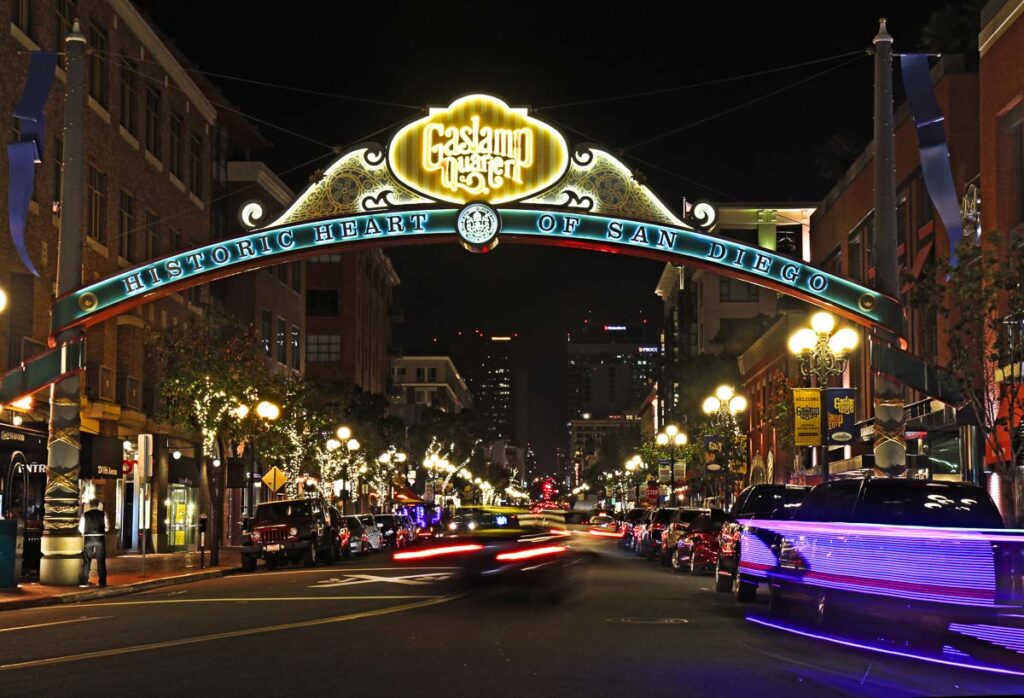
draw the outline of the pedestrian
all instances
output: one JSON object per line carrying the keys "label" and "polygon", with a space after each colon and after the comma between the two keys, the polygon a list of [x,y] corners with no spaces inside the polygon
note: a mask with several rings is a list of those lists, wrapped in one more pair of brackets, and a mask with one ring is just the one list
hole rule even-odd
{"label": "pedestrian", "polygon": [[100,587],[106,587],[106,569],[105,536],[108,529],[108,522],[98,499],[91,499],[88,504],[88,508],[80,518],[79,529],[84,538],[84,543],[82,555],[83,559],[79,586],[85,588],[89,587],[89,576],[92,559],[96,559]]}

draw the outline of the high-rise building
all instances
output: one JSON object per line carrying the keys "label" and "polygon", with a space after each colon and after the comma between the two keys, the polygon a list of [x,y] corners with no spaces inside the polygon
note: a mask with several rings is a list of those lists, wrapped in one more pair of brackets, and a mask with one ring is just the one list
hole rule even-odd
{"label": "high-rise building", "polygon": [[644,321],[628,323],[621,322],[600,324],[588,322],[579,329],[569,334],[567,344],[567,416],[569,420],[589,418],[601,419],[622,417],[640,405],[657,376],[660,349],[656,330]]}
{"label": "high-rise building", "polygon": [[479,414],[486,438],[490,440],[502,439],[520,443],[525,442],[526,370],[518,366],[513,352],[518,341],[517,333],[491,334],[478,330],[457,332],[446,348],[461,372],[473,396],[475,411]]}

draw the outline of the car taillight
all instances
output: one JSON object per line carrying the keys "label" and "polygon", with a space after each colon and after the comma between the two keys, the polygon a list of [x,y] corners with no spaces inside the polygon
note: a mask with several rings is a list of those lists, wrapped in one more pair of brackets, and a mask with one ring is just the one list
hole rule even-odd
{"label": "car taillight", "polygon": [[408,560],[412,560],[475,552],[483,549],[483,546],[478,544],[461,544],[457,545],[444,546],[420,550],[395,553],[392,558],[397,561]]}
{"label": "car taillight", "polygon": [[518,561],[559,554],[568,550],[565,546],[552,545],[554,546],[545,546],[497,554],[495,560],[506,562]]}
{"label": "car taillight", "polygon": [[663,524],[653,524],[651,527],[652,530],[661,530],[665,527],[664,526]]}
{"label": "car taillight", "polygon": [[259,542],[261,539],[261,533],[258,531],[252,531],[251,534],[251,540],[254,542]]}
{"label": "car taillight", "polygon": [[607,537],[618,538],[622,537],[623,533],[608,531],[597,529],[590,529],[589,533],[594,536]]}

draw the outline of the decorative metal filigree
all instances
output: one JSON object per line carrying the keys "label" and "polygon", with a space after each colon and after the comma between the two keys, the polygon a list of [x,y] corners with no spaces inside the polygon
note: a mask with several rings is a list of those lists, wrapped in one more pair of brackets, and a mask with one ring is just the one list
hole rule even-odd
{"label": "decorative metal filigree", "polygon": [[383,148],[378,144],[370,144],[351,151],[335,161],[319,180],[308,187],[279,219],[270,224],[274,226],[323,218],[382,210],[394,206],[429,203],[433,202],[398,182],[387,167]]}
{"label": "decorative metal filigree", "polygon": [[[567,173],[558,184],[537,196],[527,199],[521,203],[579,208],[590,213],[658,222],[681,227],[710,227],[714,220],[713,211],[708,204],[703,204],[695,221],[710,220],[707,225],[692,225],[680,219],[668,209],[648,187],[638,181],[630,170],[619,160],[607,152],[593,146],[581,145],[575,150]],[[707,209],[713,213],[707,217]]]}

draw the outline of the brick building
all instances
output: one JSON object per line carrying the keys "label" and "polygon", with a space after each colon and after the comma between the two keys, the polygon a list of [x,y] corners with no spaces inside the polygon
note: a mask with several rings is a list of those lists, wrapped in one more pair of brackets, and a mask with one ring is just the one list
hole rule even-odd
{"label": "brick building", "polygon": [[[76,17],[87,40],[85,128],[83,276],[87,280],[107,276],[138,262],[210,239],[212,139],[217,113],[212,103],[141,14],[127,0],[35,2],[0,2],[0,12],[13,20],[0,37],[0,112],[11,114],[26,76],[28,50],[64,50],[63,41]],[[146,379],[146,343],[150,334],[171,327],[200,312],[209,295],[203,286],[153,302],[90,329],[87,334],[87,367],[82,402],[82,497],[96,495],[103,501],[116,530],[111,536],[110,550],[134,548],[139,539],[133,524],[138,503],[130,477],[125,478],[121,464],[133,455],[121,445],[142,433],[154,433],[155,456],[149,550],[181,550],[195,543],[196,515],[207,503],[203,476],[189,437],[153,420],[154,386]],[[55,276],[60,199],[64,72],[60,67],[46,109],[47,131],[27,228],[29,252],[42,274],[38,279],[24,272],[7,236],[0,236],[0,285],[8,290],[11,306],[0,318],[0,366],[5,370],[43,350],[49,331],[49,305]],[[46,396],[38,395],[34,408],[15,414],[5,409],[0,420],[46,431]],[[46,476],[39,475],[26,508],[40,505]],[[6,150],[0,157],[0,187],[7,188]],[[32,461],[45,463],[45,447],[29,456]],[[177,460],[168,456],[173,449],[183,454]]]}

